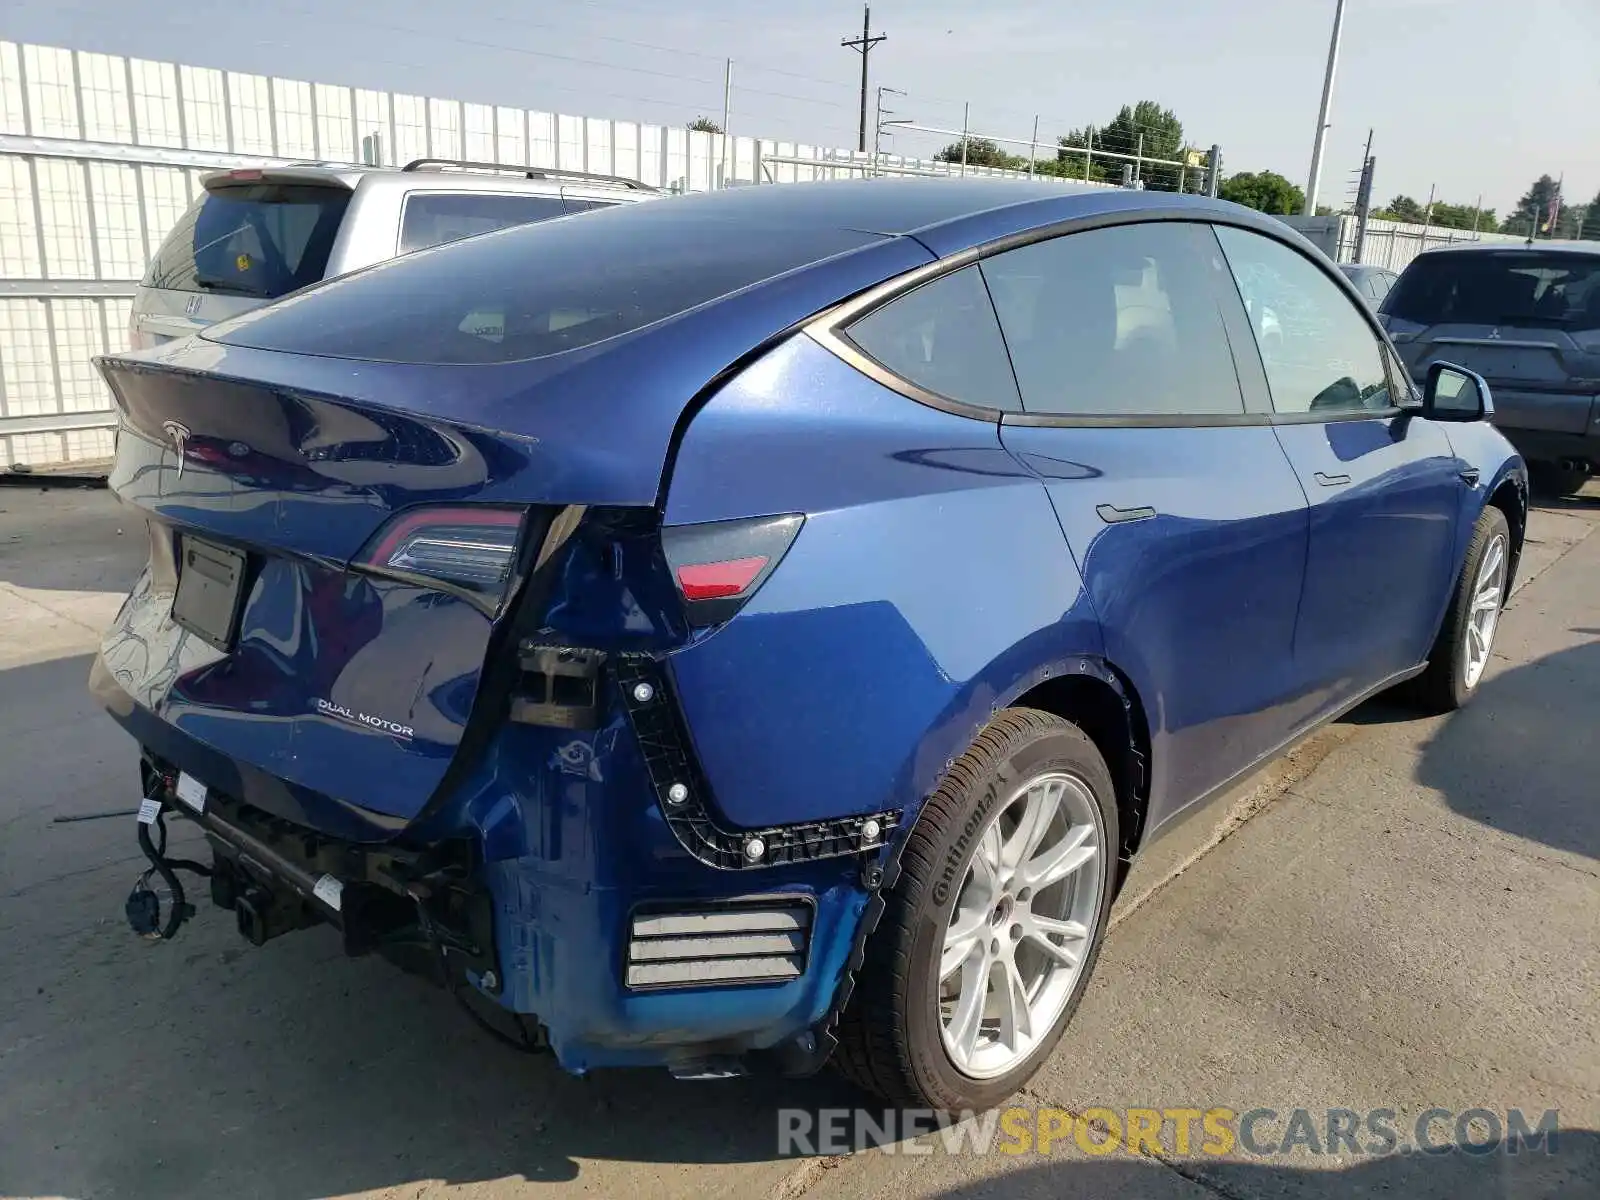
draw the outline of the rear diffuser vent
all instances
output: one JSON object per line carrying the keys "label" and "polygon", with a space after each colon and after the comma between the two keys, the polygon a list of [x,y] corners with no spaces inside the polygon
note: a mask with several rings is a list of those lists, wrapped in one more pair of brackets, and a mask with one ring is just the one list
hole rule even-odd
{"label": "rear diffuser vent", "polygon": [[812,906],[807,902],[777,897],[697,908],[688,907],[637,912],[632,916],[625,983],[631,989],[721,986],[787,982],[804,973],[812,923]]}

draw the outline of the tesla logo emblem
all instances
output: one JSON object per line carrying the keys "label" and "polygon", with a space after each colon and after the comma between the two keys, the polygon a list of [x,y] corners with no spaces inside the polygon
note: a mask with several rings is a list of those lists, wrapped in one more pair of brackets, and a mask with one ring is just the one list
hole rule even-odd
{"label": "tesla logo emblem", "polygon": [[202,303],[202,295],[196,294],[190,297],[186,302],[184,310],[185,315],[192,317],[198,313]]}
{"label": "tesla logo emblem", "polygon": [[189,429],[178,421],[168,421],[163,423],[162,428],[174,444],[177,454],[177,468],[176,477],[181,479],[185,464],[184,459],[186,443],[190,435]]}

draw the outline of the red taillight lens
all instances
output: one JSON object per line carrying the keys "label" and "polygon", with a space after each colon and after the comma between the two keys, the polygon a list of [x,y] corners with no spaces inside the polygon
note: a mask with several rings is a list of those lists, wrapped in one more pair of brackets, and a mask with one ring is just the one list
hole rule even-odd
{"label": "red taillight lens", "polygon": [[522,510],[468,506],[437,506],[410,510],[396,515],[379,531],[355,562],[373,571],[437,581],[470,591],[498,603],[503,598],[512,576],[524,515]]}
{"label": "red taillight lens", "polygon": [[703,626],[727,621],[754,595],[788,551],[805,519],[799,514],[681,526],[668,526],[662,530],[663,548],[692,625]]}
{"label": "red taillight lens", "polygon": [[752,556],[723,562],[688,564],[678,567],[676,572],[678,585],[686,600],[697,601],[737,596],[751,586],[769,560],[764,556]]}

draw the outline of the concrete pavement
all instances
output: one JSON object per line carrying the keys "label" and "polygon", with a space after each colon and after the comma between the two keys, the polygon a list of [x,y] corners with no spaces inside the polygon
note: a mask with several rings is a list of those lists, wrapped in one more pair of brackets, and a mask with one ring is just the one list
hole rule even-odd
{"label": "concrete pavement", "polygon": [[[139,861],[127,819],[56,825],[52,819],[135,803],[132,744],[90,705],[82,689],[95,636],[144,558],[143,531],[128,529],[104,493],[0,489],[0,1068],[0,1196],[126,1197],[651,1195],[829,1197],[875,1196],[1344,1196],[1365,1189],[1409,1196],[1597,1196],[1599,1188],[1600,1060],[1600,834],[1592,734],[1600,703],[1600,499],[1536,513],[1519,591],[1504,619],[1494,671],[1473,707],[1450,718],[1423,719],[1374,703],[1318,735],[1201,821],[1174,834],[1134,869],[1094,981],[1067,1039],[1018,1104],[1082,1113],[1088,1107],[1395,1108],[1401,1130],[1424,1108],[1561,1109],[1559,1154],[1423,1157],[1084,1154],[1069,1138],[1050,1154],[908,1155],[904,1144],[843,1157],[777,1157],[778,1107],[825,1109],[863,1103],[835,1080],[682,1084],[654,1071],[569,1079],[545,1059],[519,1056],[484,1037],[440,994],[376,961],[343,959],[330,931],[310,931],[253,951],[210,909],[170,945],[145,945],[126,932],[120,908]],[[1283,1136],[1281,1121],[1263,1123],[1263,1141]]]}

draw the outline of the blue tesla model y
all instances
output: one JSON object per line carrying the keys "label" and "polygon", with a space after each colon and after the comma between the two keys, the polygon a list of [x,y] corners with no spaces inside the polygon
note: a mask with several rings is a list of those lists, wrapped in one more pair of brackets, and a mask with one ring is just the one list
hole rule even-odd
{"label": "blue tesla model y", "polygon": [[[1465,703],[1481,681],[1526,524],[1525,467],[1489,422],[1488,388],[1472,373],[1436,363],[1420,395],[1363,301],[1311,246],[1278,222],[1205,198],[1021,182],[913,180],[759,187],[597,212],[427,250],[302,292],[180,343],[101,361],[122,415],[112,486],[150,528],[150,562],[102,644],[91,688],[139,745],[144,804],[136,831],[151,867],[126,904],[134,928],[159,939],[191,915],[196,875],[252,942],[327,923],[352,955],[378,951],[436,978],[497,1032],[546,1044],[569,1070],[660,1064],[683,1076],[838,1066],[893,1102],[957,1109],[987,1106],[1019,1088],[1060,1038],[1090,976],[1113,897],[1133,857],[1181,815],[1362,699],[1397,684],[1435,711]],[[204,830],[208,861],[175,858],[165,834],[176,816]]]}

